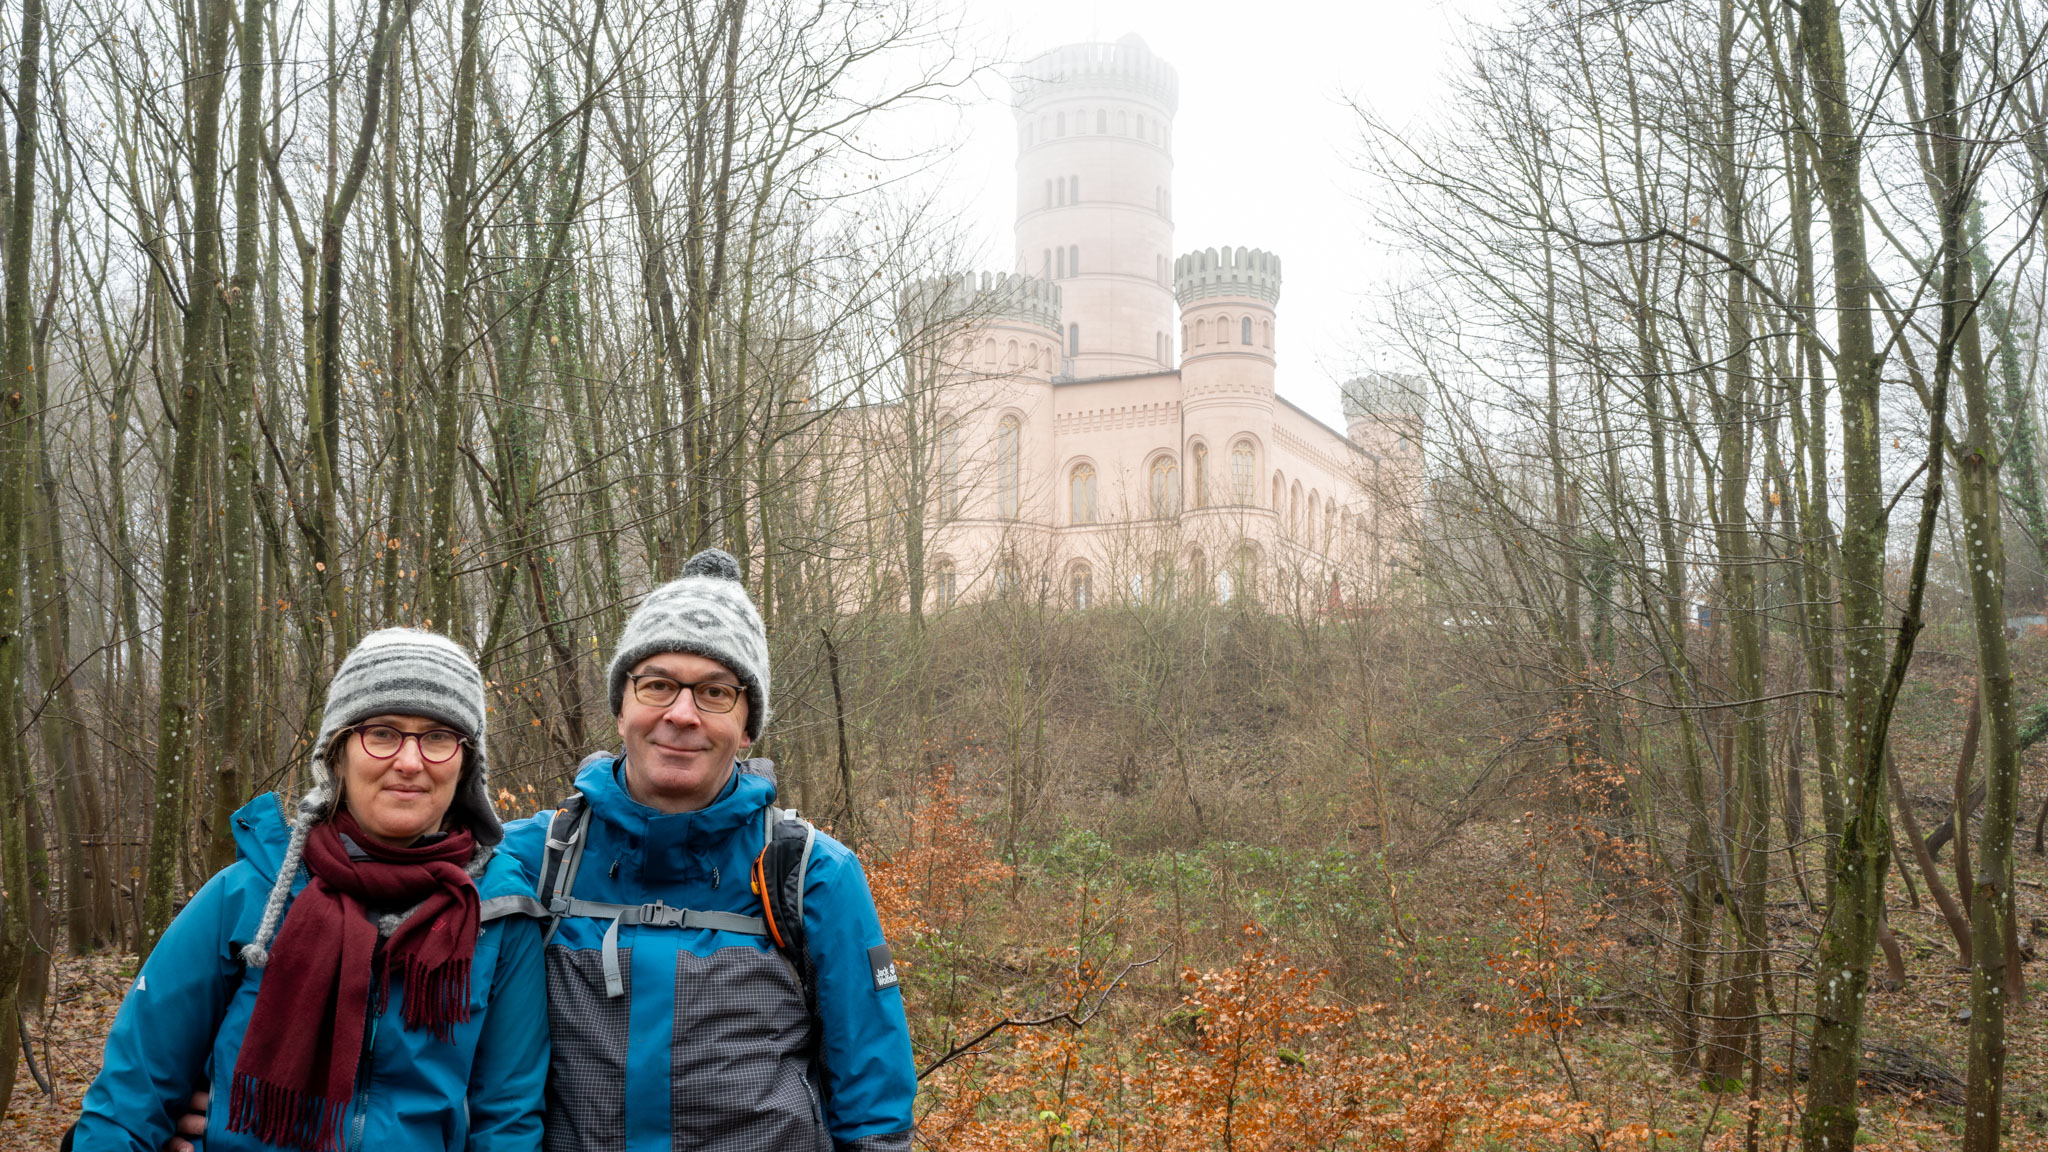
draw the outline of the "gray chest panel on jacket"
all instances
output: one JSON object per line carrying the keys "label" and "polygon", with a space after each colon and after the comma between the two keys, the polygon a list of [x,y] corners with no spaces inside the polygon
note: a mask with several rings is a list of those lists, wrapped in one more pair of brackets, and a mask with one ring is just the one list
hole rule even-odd
{"label": "gray chest panel on jacket", "polygon": [[[642,996],[672,995],[674,1037],[667,1056],[670,1147],[691,1152],[762,1152],[832,1148],[810,1073],[813,1027],[793,971],[779,954],[755,948],[729,946],[703,957],[678,949],[672,989],[641,988]],[[608,997],[601,956],[590,949],[571,949],[558,942],[548,948],[549,1012],[554,1050],[545,1141],[548,1152],[625,1152],[625,1108],[662,1107],[656,1100],[625,1100],[626,1061],[660,1060],[659,1055],[628,1051],[632,949],[621,949],[621,966],[629,983],[622,997]]]}

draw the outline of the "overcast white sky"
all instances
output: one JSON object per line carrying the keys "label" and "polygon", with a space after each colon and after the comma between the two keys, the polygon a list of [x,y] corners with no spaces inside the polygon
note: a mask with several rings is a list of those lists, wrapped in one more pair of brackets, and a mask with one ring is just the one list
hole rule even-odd
{"label": "overcast white sky", "polygon": [[[1388,273],[1385,255],[1367,240],[1364,178],[1349,163],[1360,141],[1356,120],[1343,101],[1353,96],[1398,123],[1428,111],[1459,29],[1471,15],[1495,9],[1489,0],[1397,0],[1375,3],[1274,0],[1230,4],[1177,0],[963,0],[970,38],[981,53],[1025,60],[1048,48],[1077,41],[1111,41],[1135,31],[1180,74],[1180,101],[1174,130],[1176,253],[1226,245],[1267,248],[1284,260],[1278,389],[1286,398],[1341,428],[1336,382],[1367,366],[1399,367],[1363,344],[1357,320]],[[989,101],[967,112],[960,124],[962,150],[947,166],[945,199],[964,206],[970,236],[990,267],[1006,270],[1012,257],[1014,126],[1005,95],[991,84]]]}

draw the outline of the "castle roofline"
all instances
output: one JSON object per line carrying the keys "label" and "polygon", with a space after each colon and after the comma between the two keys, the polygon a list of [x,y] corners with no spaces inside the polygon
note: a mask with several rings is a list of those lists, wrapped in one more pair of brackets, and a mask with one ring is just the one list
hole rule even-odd
{"label": "castle roofline", "polygon": [[898,297],[899,319],[918,326],[957,321],[968,323],[1018,321],[1059,333],[1061,329],[1062,288],[1051,281],[1019,273],[966,272],[922,279],[907,286]]}
{"label": "castle roofline", "polygon": [[1152,53],[1142,38],[1130,33],[1114,43],[1088,42],[1070,44],[1052,49],[1027,62],[1015,80],[1015,103],[1020,109],[1052,96],[1054,89],[1065,87],[1120,88],[1158,101],[1170,115],[1177,110],[1178,80],[1176,69]]}
{"label": "castle roofline", "polygon": [[1264,250],[1226,247],[1221,249],[1211,248],[1190,253],[1177,258],[1174,263],[1173,276],[1176,300],[1184,307],[1197,300],[1211,298],[1235,298],[1259,300],[1270,305],[1277,304],[1281,285],[1281,261],[1277,255]]}

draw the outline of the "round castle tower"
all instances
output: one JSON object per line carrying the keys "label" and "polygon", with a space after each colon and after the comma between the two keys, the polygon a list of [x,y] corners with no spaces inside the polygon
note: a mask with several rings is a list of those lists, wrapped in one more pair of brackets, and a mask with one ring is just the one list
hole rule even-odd
{"label": "round castle tower", "polygon": [[1177,107],[1177,73],[1133,34],[1112,44],[1082,43],[1054,49],[1029,62],[1019,79],[1015,102],[1018,132],[1016,239],[1018,269],[1055,282],[1064,290],[1064,375],[1079,378],[1146,373],[1170,369],[1173,357],[1174,305],[1168,268],[1172,249],[1170,124]]}
{"label": "round castle tower", "polygon": [[[1275,310],[1281,287],[1281,261],[1263,250],[1239,248],[1206,249],[1182,256],[1173,263],[1175,294],[1181,309],[1181,369],[1184,425],[1191,462],[1199,454],[1205,458],[1203,467],[1188,470],[1191,484],[1200,474],[1207,490],[1193,494],[1195,507],[1243,504],[1260,505],[1272,446],[1260,438],[1271,427],[1275,393]],[[1244,492],[1232,455],[1242,442],[1252,446],[1251,492]]]}

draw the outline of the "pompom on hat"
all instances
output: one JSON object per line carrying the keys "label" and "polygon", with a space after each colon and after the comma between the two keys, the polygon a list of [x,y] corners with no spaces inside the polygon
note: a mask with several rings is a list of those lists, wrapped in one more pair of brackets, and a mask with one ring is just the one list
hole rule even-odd
{"label": "pompom on hat", "polygon": [[749,704],[746,731],[749,740],[758,740],[770,715],[770,661],[763,622],[742,581],[736,560],[723,550],[709,549],[692,556],[684,565],[681,577],[654,590],[644,599],[623,628],[609,668],[609,702],[614,716],[622,710],[628,672],[650,656],[671,652],[690,653],[717,661],[735,674],[746,691]]}

